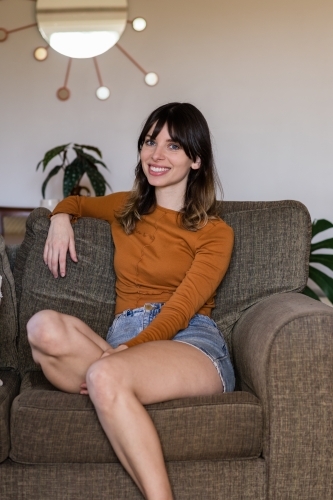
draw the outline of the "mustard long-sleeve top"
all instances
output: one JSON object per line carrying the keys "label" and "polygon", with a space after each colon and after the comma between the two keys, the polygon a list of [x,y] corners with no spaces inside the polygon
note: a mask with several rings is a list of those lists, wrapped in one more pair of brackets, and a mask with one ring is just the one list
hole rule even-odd
{"label": "mustard long-sleeve top", "polygon": [[178,212],[158,206],[153,213],[141,217],[132,235],[127,235],[115,218],[115,213],[122,205],[128,194],[126,191],[102,197],[71,196],[59,203],[53,213],[67,213],[73,216],[74,220],[79,217],[91,217],[107,220],[110,224],[115,247],[114,265],[116,276],[116,314],[125,310],[144,306],[145,303],[160,302],[165,303],[160,312],[150,324],[138,336],[125,344],[129,347],[148,341],[172,339],[177,332],[187,327],[191,318],[197,313],[209,316],[215,304],[214,297],[218,286],[225,274],[230,262],[234,239],[233,230],[221,219],[209,220],[207,225],[195,232],[180,227],[178,220]]}

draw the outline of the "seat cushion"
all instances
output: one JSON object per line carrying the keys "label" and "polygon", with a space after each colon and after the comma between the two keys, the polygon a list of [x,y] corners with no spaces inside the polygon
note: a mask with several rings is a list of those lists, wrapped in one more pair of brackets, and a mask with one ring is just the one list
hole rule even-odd
{"label": "seat cushion", "polygon": [[9,430],[10,416],[10,409],[13,399],[18,393],[20,384],[18,374],[13,371],[4,371],[0,370],[0,380],[2,381],[2,385],[0,385],[0,462],[4,461],[8,457],[10,446],[10,434]]}
{"label": "seat cushion", "polygon": [[[108,463],[118,461],[101,427],[92,404],[88,396],[68,394],[57,390],[47,382],[41,372],[32,372],[24,377],[21,393],[13,402],[11,418],[11,437],[12,443],[10,458],[14,461],[28,464],[74,462]],[[261,454],[262,444],[262,408],[257,398],[247,392],[235,392],[213,396],[181,399],[147,406],[148,411],[156,427],[160,437],[166,461],[231,459],[254,458]]]}
{"label": "seat cushion", "polygon": [[18,365],[16,346],[16,342],[18,329],[17,312],[16,296],[14,280],[5,248],[5,243],[3,238],[0,234],[0,280],[2,283],[0,290],[0,368],[12,368],[16,369]]}

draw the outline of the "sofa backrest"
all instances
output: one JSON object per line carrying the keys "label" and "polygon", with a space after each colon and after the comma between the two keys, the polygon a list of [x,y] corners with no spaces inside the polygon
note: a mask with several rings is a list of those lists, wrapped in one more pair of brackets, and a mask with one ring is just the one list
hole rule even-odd
{"label": "sofa backrest", "polygon": [[221,217],[234,229],[235,237],[235,244],[231,262],[227,273],[218,290],[216,300],[216,306],[213,312],[213,317],[223,333],[232,355],[231,335],[233,327],[243,312],[252,305],[274,294],[288,292],[301,292],[306,285],[308,277],[309,259],[312,227],[309,213],[305,206],[299,202],[289,200],[272,202],[221,202]]}
{"label": "sofa backrest", "polygon": [[[231,340],[232,328],[244,310],[259,301],[273,294],[300,291],[305,287],[307,281],[311,233],[311,222],[308,211],[301,203],[293,201],[281,201],[277,202],[220,202],[221,217],[235,230],[235,245],[230,266],[224,279],[218,289],[213,317],[223,333],[231,351]],[[54,279],[43,261],[43,250],[49,224],[49,210],[38,208],[28,217],[26,237],[17,254],[14,271],[18,309],[19,337],[19,361],[21,372],[38,369],[32,359],[26,335],[26,323],[35,312],[44,309],[53,309],[79,317],[104,338],[114,316],[115,294],[115,278],[113,270],[113,247],[109,225],[104,221],[87,218],[79,219],[74,226],[76,245],[79,261],[76,265],[67,257],[67,277]]]}

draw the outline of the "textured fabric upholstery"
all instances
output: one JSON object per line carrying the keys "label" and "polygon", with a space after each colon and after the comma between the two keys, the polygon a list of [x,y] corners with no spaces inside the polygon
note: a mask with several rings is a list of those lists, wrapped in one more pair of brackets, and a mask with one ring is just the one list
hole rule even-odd
{"label": "textured fabric upholstery", "polygon": [[[221,215],[235,230],[235,246],[230,267],[225,278],[218,290],[213,317],[224,335],[232,353],[231,333],[233,326],[245,309],[263,298],[276,293],[301,290],[306,284],[308,268],[309,241],[305,238],[294,238],[295,227],[299,228],[302,234],[310,232],[311,224],[306,208],[299,202],[272,202],[263,207],[262,204],[248,204],[240,202],[220,203]],[[14,272],[19,308],[19,323],[20,327],[19,352],[21,371],[35,368],[26,339],[26,322],[37,311],[50,308],[79,317],[104,337],[113,318],[115,298],[114,292],[113,251],[108,224],[102,221],[84,218],[74,225],[79,262],[75,265],[68,256],[67,263],[68,270],[66,278],[55,280],[42,261],[43,250],[49,224],[48,217],[49,212],[45,209],[37,209],[28,217],[26,237],[17,255]]]}
{"label": "textured fabric upholstery", "polygon": [[68,256],[66,277],[55,279],[43,261],[43,250],[49,226],[48,210],[40,208],[35,210],[28,218],[26,236],[16,258],[14,272],[19,311],[19,358],[21,374],[30,369],[39,369],[33,362],[29,345],[27,341],[26,328],[27,322],[33,314],[44,309],[52,309],[78,317],[88,324],[95,331],[105,338],[114,315],[115,297],[115,280],[112,266],[113,260],[113,250],[108,223],[88,218],[80,219],[74,226],[78,263],[74,263]]}
{"label": "textured fabric upholstery", "polygon": [[[282,201],[278,202],[225,202],[220,205],[221,215],[235,230],[235,247],[230,267],[218,291],[213,315],[223,332],[232,351],[239,391],[230,394],[171,401],[147,407],[160,435],[175,500],[265,500],[331,500],[333,496],[333,434],[332,430],[333,398],[333,309],[298,293],[306,285],[311,234],[311,222],[306,208],[298,202]],[[0,464],[0,499],[43,500],[47,498],[63,500],[96,499],[133,500],[142,498],[135,485],[120,465],[100,426],[89,397],[61,393],[53,387],[33,363],[26,337],[26,322],[33,313],[43,308],[51,308],[79,316],[104,337],[114,312],[114,277],[112,267],[113,249],[108,225],[102,221],[83,219],[74,225],[80,263],[75,265],[68,258],[68,278],[55,280],[43,264],[42,254],[48,226],[48,210],[38,209],[30,215],[25,241],[17,252],[8,252],[14,271],[18,305],[20,370],[23,376],[20,393],[13,401],[11,409],[11,458]],[[9,400],[0,400],[1,420],[0,439],[5,436],[1,461],[8,452],[8,408],[18,389],[14,382]],[[0,325],[7,325],[8,318],[16,317],[12,309],[4,319],[0,305]]]}
{"label": "textured fabric upholstery", "polygon": [[311,233],[311,221],[306,207],[299,202],[289,201],[277,202],[226,202],[221,204],[221,216],[235,231],[235,244],[230,266],[224,279],[218,290],[213,317],[222,331],[232,354],[231,334],[233,326],[247,308],[270,295],[284,292],[301,291],[307,283]]}
{"label": "textured fabric upholstery", "polygon": [[11,368],[15,369],[18,365],[17,361],[16,340],[18,327],[17,320],[17,311],[15,287],[14,280],[10,269],[10,265],[8,259],[5,249],[5,243],[3,238],[0,234],[0,275],[2,278],[2,300],[0,297],[0,368]]}
{"label": "textured fabric upholstery", "polygon": [[[106,464],[68,464],[40,465],[36,466],[16,464],[8,460],[0,468],[0,498],[7,500],[45,500],[50,498],[57,500],[142,500],[142,495],[119,463]],[[265,462],[262,458],[253,460],[213,461],[183,461],[166,463],[174,494],[175,500],[266,500],[265,473]]]}
{"label": "textured fabric upholstery", "polygon": [[17,253],[20,247],[20,244],[12,244],[8,246],[6,246],[6,252],[9,262],[11,271],[13,272],[15,262]]}
{"label": "textured fabric upholstery", "polygon": [[0,463],[6,459],[9,455],[10,443],[9,420],[10,410],[13,399],[17,395],[19,388],[19,376],[13,371],[4,371],[0,370],[0,380],[4,383],[0,387]]}
{"label": "textured fabric upholstery", "polygon": [[[84,396],[68,394],[58,391],[54,391],[49,383],[43,380],[42,374],[34,372],[26,375],[23,382],[23,392],[14,400],[11,419],[12,445],[10,456],[12,460],[23,463],[97,462],[101,463],[118,461],[96,417],[95,411],[89,398]],[[235,392],[209,397],[186,398],[148,406],[147,408],[160,436],[166,461],[256,458],[262,453],[262,409],[259,400],[249,393]],[[229,432],[234,427],[238,432]],[[38,433],[33,432],[37,426]]]}
{"label": "textured fabric upholstery", "polygon": [[333,309],[304,295],[290,293],[270,297],[248,310],[242,317],[233,332],[233,337],[235,361],[241,382],[241,389],[255,393],[262,403],[264,413],[263,446],[263,456],[267,462],[269,477],[270,498],[287,499],[333,499],[333,434],[332,430],[333,400],[332,382],[333,378]]}

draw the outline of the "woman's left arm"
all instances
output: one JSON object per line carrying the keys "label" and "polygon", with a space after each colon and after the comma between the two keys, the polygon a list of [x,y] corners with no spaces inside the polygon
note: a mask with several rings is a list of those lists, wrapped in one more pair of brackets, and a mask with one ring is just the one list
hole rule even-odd
{"label": "woman's left arm", "polygon": [[146,329],[137,336],[125,344],[129,347],[148,341],[172,339],[177,332],[187,327],[190,320],[214,295],[228,268],[230,262],[234,241],[234,234],[232,229],[222,221],[211,221],[208,228],[202,231],[196,242],[195,255],[193,262],[185,277],[166,304],[162,307],[161,311]]}

